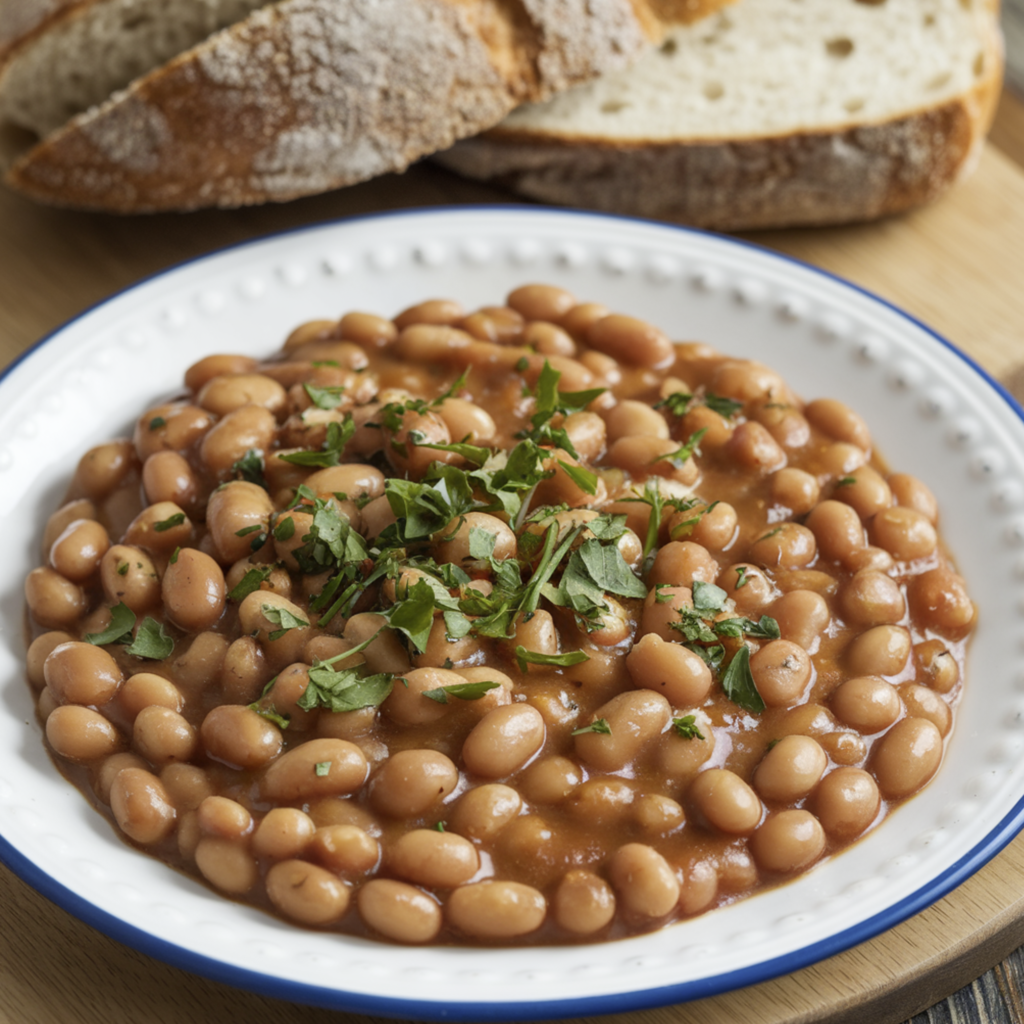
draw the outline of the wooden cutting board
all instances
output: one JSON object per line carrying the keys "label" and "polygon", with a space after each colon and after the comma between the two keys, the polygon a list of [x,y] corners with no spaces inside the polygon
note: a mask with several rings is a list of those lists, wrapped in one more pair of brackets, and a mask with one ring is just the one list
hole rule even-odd
{"label": "wooden cutting board", "polygon": [[[380,210],[444,203],[508,201],[506,195],[427,166],[328,196],[277,207],[131,219],[119,219],[40,208],[0,190],[0,362],[8,362],[63,321],[119,289],[181,260],[259,235],[317,221]],[[989,148],[974,177],[938,206],[879,224],[839,229],[762,234],[753,239],[846,277],[896,303],[939,330],[1020,395],[1024,391],[1024,169],[998,149]],[[794,975],[699,1003],[602,1018],[620,1024],[803,1024],[807,1022],[897,1024],[972,980],[1024,942],[1024,839],[1018,839],[978,874],[938,904],[882,936]],[[98,934],[50,904],[5,869],[0,869],[0,1024],[137,1024],[217,1024],[237,1018],[251,1024],[353,1024],[370,1019],[301,1007],[234,990],[153,961]],[[1009,153],[1024,140],[1020,105],[1012,105],[1002,121]]]}

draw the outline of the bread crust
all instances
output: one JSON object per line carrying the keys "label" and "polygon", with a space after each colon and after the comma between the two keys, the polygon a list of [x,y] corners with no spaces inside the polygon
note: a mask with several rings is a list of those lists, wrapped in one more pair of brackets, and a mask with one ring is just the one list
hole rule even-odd
{"label": "bread crust", "polygon": [[994,19],[992,32],[985,40],[985,74],[965,93],[930,107],[909,111],[885,121],[734,140],[613,141],[591,137],[562,138],[500,126],[434,157],[437,162],[466,176],[495,184],[540,201],[671,221],[707,229],[728,231],[842,224],[893,215],[937,199],[974,168],[993,117],[1001,89],[1004,54]]}
{"label": "bread crust", "polygon": [[37,199],[60,205],[123,212],[191,209],[204,206],[237,206],[312,194],[405,168],[409,163],[499,122],[517,103],[541,98],[625,63],[646,45],[651,27],[638,18],[630,0],[287,0],[265,7],[141,79],[103,104],[77,117],[16,160],[6,177],[9,184]]}

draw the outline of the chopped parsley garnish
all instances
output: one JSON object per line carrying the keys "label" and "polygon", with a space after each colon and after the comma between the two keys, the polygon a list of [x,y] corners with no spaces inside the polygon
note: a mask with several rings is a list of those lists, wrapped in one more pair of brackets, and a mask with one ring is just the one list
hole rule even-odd
{"label": "chopped parsley garnish", "polygon": [[149,423],[149,430],[154,431],[166,426],[167,422],[165,418],[161,416],[156,416],[151,419]]}
{"label": "chopped parsley garnish", "polygon": [[570,734],[574,736],[582,735],[591,733],[607,735],[611,735],[611,729],[609,724],[605,719],[601,718],[596,720],[587,726],[575,730]]}
{"label": "chopped parsley garnish", "polygon": [[589,656],[583,651],[571,651],[560,654],[546,654],[528,650],[520,644],[515,647],[515,654],[520,670],[525,672],[528,664],[534,664],[546,666],[567,667],[589,660]]}
{"label": "chopped parsley garnish", "polygon": [[111,621],[107,628],[99,633],[87,634],[83,637],[83,641],[99,646],[119,643],[127,645],[127,653],[137,657],[153,660],[165,660],[174,650],[174,641],[167,633],[164,625],[147,616],[139,627],[135,636],[133,634],[137,619],[136,614],[122,602],[111,608]]}
{"label": "chopped parsley garnish", "polygon": [[153,528],[155,532],[165,532],[184,523],[186,518],[185,512],[181,512],[173,515],[164,520],[154,523]]}
{"label": "chopped parsley garnish", "polygon": [[680,736],[686,739],[705,739],[697,724],[695,715],[691,714],[677,718],[673,718],[672,723],[676,733]]}
{"label": "chopped parsley garnish", "polygon": [[449,696],[464,700],[479,700],[489,691],[499,687],[500,683],[492,681],[471,682],[439,687],[429,690],[423,691],[421,695],[442,704],[447,704]]}
{"label": "chopped parsley garnish", "polygon": [[683,445],[674,451],[658,457],[651,462],[669,461],[675,468],[681,468],[692,456],[700,454],[699,443],[707,432],[708,428],[704,427],[694,432]]}
{"label": "chopped parsley garnish", "polygon": [[294,518],[289,516],[278,520],[272,532],[275,539],[283,542],[291,539],[294,535],[296,527]]}
{"label": "chopped parsley garnish", "polygon": [[[558,387],[562,372],[554,369],[546,359],[534,391],[535,411],[531,418],[532,429],[524,432],[520,436],[542,446],[549,445],[563,450],[578,460],[579,455],[564,428],[553,423],[556,416],[567,416],[583,410],[593,401],[605,392],[605,387],[576,392],[561,392]],[[582,487],[588,493],[593,494],[596,490]]]}
{"label": "chopped parsley garnish", "polygon": [[309,626],[309,622],[295,615],[285,607],[271,604],[265,604],[261,606],[262,615],[270,622],[282,627],[269,633],[268,639],[272,641],[279,639],[292,629]]}
{"label": "chopped parsley garnish", "polygon": [[750,648],[744,644],[733,657],[721,676],[721,685],[726,696],[739,706],[756,714],[763,712],[766,706],[756,687],[750,668]]}
{"label": "chopped parsley garnish", "polygon": [[265,719],[271,722],[283,730],[288,728],[290,724],[290,717],[280,714],[272,704],[268,706],[263,705],[257,702],[248,705],[249,710],[252,710]]}
{"label": "chopped parsley garnish", "polygon": [[715,674],[719,674],[723,690],[728,698],[747,710],[759,714],[765,707],[749,668],[749,647],[744,643],[720,673],[727,652],[719,638],[741,639],[746,636],[764,639],[777,639],[781,636],[778,623],[770,616],[762,616],[756,621],[743,616],[720,618],[721,613],[727,610],[727,593],[713,584],[695,580],[692,587],[693,606],[680,609],[680,620],[670,624],[671,628],[682,634],[684,645],[703,659]]}
{"label": "chopped parsley garnish", "polygon": [[708,393],[700,396],[684,392],[674,392],[661,401],[655,404],[654,408],[666,408],[674,416],[684,416],[694,402],[700,402],[726,420],[730,419],[743,409],[742,402]]}
{"label": "chopped parsley garnish", "polygon": [[164,660],[172,654],[174,649],[174,639],[166,632],[165,625],[150,617],[146,617],[138,629],[134,640],[127,649],[127,653],[140,658],[156,660]]}
{"label": "chopped parsley garnish", "polygon": [[259,566],[248,569],[240,581],[228,592],[227,597],[231,600],[238,602],[242,601],[245,597],[261,588],[261,584],[269,579],[272,571],[272,566]]}
{"label": "chopped parsley garnish", "polygon": [[320,449],[287,453],[277,456],[280,460],[293,465],[310,468],[327,468],[339,465],[341,456],[346,446],[355,433],[355,426],[351,414],[347,414],[342,422],[332,422],[327,425],[326,437]]}
{"label": "chopped parsley garnish", "polygon": [[345,386],[318,387],[309,383],[304,383],[303,387],[310,400],[315,407],[324,410],[331,410],[337,408],[344,399]]}
{"label": "chopped parsley garnish", "polygon": [[257,485],[261,487],[266,487],[264,476],[265,460],[262,452],[256,449],[250,449],[232,465],[232,473],[236,479],[240,479]]}
{"label": "chopped parsley garnish", "polygon": [[314,770],[317,777],[326,777],[329,773],[332,761],[315,762]]}
{"label": "chopped parsley garnish", "polygon": [[316,663],[309,671],[309,683],[300,698],[296,701],[296,705],[303,710],[312,710],[319,707],[335,713],[354,711],[367,707],[378,707],[392,691],[394,677],[387,673],[363,675],[359,667],[339,670],[326,663]]}
{"label": "chopped parsley garnish", "polygon": [[87,634],[82,637],[84,641],[98,646],[102,646],[121,641],[131,641],[131,633],[136,623],[136,614],[125,604],[121,602],[111,609],[111,619],[107,628],[98,633]]}

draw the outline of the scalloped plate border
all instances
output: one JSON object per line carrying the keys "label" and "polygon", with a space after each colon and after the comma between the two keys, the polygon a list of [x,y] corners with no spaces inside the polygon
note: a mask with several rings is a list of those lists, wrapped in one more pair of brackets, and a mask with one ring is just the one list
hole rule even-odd
{"label": "scalloped plate border", "polygon": [[[65,325],[24,355],[0,377],[0,484],[8,498],[0,519],[12,556],[0,575],[0,695],[0,858],[55,903],[117,939],[182,968],[269,995],[351,1011],[429,1019],[518,1020],[617,1012],[709,996],[796,970],[878,934],[945,895],[1005,846],[1024,823],[1024,416],[1006,392],[952,345],[898,309],[835,277],[753,245],[685,229],[608,216],[517,207],[459,207],[378,215],[299,229],[204,257],[137,284]],[[272,352],[296,323],[357,307],[389,314],[429,296],[452,296],[471,306],[499,301],[511,287],[534,279],[560,283],[580,296],[654,321],[676,338],[695,338],[775,366],[804,397],[840,396],[864,415],[891,466],[921,475],[939,495],[945,533],[981,611],[970,656],[967,690],[942,769],[931,786],[855,847],[785,886],[653,934],[615,943],[530,949],[404,948],[297,929],[230,901],[126,847],[55,770],[45,754],[22,671],[22,577],[34,562],[45,514],[58,500],[83,449],[126,430],[143,405],[173,391],[186,366],[210,351]]]}

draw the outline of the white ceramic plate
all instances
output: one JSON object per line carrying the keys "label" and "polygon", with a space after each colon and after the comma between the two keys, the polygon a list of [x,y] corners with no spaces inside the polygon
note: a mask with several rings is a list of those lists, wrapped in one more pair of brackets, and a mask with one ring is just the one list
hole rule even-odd
{"label": "white ceramic plate", "polygon": [[[463,208],[378,216],[292,232],[192,262],[130,289],[57,331],[9,370],[0,384],[0,531],[6,542],[0,578],[0,855],[15,871],[61,906],[122,941],[189,970],[279,997],[363,1012],[429,1019],[526,1019],[614,1012],[707,996],[798,969],[887,929],[945,894],[1008,843],[1023,822],[1024,798],[1024,424],[1014,403],[960,352],[900,311],[830,276],[751,246],[699,233],[615,218],[523,208]],[[390,314],[427,297],[450,296],[472,306],[498,302],[513,286],[532,281],[557,282],[582,297],[650,319],[678,339],[702,339],[727,352],[757,358],[777,368],[803,397],[838,396],[863,414],[893,467],[916,473],[932,487],[941,502],[944,530],[981,612],[964,699],[944,764],[933,783],[867,839],[789,885],[651,935],[603,945],[510,950],[401,948],[297,929],[225,899],[126,846],[54,769],[43,749],[22,667],[23,576],[37,562],[42,524],[61,497],[77,459],[88,446],[125,433],[142,408],[178,388],[186,366],[214,351],[272,352],[297,323],[357,308]]]}

